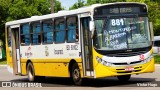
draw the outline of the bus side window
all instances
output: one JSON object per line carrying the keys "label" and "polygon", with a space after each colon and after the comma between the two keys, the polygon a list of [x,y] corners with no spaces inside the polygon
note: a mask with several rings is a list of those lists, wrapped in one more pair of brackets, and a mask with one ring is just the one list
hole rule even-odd
{"label": "bus side window", "polygon": [[29,23],[21,25],[21,45],[29,45],[30,43],[30,34],[29,27]]}
{"label": "bus side window", "polygon": [[68,17],[67,20],[67,31],[68,29],[67,34],[67,42],[77,42],[79,37],[78,36],[78,22],[77,24],[78,21],[76,16],[72,17]]}
{"label": "bus side window", "polygon": [[51,20],[46,20],[48,21],[44,21],[42,25],[43,29],[42,27],[43,35],[42,33],[43,37],[43,43],[53,43],[53,35],[54,37],[53,32],[53,21]]}
{"label": "bus side window", "polygon": [[7,35],[8,43],[8,47],[11,47],[11,32],[10,28],[7,28]]}
{"label": "bus side window", "polygon": [[55,38],[55,43],[64,43],[65,41],[65,32],[66,34],[65,23],[64,18],[59,19],[55,20],[55,26],[54,24],[55,28],[54,26]]}
{"label": "bus side window", "polygon": [[154,41],[154,46],[159,47],[160,47],[160,41]]}
{"label": "bus side window", "polygon": [[37,45],[35,44],[40,44],[41,42],[41,26],[40,22],[35,22],[31,24],[31,31],[32,35],[31,33],[32,44]]}

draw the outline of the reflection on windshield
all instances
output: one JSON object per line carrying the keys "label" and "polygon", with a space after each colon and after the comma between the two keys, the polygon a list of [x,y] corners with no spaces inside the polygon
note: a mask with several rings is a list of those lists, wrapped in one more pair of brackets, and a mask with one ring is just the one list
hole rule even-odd
{"label": "reflection on windshield", "polygon": [[136,18],[127,18],[109,19],[101,19],[95,20],[95,24],[96,28],[94,38],[94,45],[97,49],[108,50],[128,49],[139,48],[146,47],[150,45],[150,36],[148,26],[148,18],[146,17],[138,17]]}

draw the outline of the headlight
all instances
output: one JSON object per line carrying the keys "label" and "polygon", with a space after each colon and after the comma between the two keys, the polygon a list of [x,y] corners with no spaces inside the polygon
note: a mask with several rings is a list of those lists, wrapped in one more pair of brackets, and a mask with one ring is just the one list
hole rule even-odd
{"label": "headlight", "polygon": [[98,62],[99,63],[103,62],[102,61],[102,59],[97,56],[96,59]]}
{"label": "headlight", "polygon": [[112,66],[112,63],[107,62],[107,65],[105,66]]}
{"label": "headlight", "polygon": [[96,59],[98,62],[99,63],[100,63],[106,66],[112,66],[112,63],[108,62],[103,60],[97,56]]}

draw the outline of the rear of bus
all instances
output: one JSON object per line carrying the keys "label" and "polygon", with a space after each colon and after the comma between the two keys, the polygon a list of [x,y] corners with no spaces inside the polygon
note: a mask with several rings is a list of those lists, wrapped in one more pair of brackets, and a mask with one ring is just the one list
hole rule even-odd
{"label": "rear of bus", "polygon": [[148,16],[147,7],[145,4],[133,3],[116,3],[112,4],[109,4],[95,8],[94,11],[94,17],[93,15],[95,27],[93,39],[93,58],[95,74],[95,77],[117,76],[119,80],[128,81],[131,75],[131,74],[135,74],[146,73],[154,72],[154,60],[153,56],[151,36],[150,32]]}

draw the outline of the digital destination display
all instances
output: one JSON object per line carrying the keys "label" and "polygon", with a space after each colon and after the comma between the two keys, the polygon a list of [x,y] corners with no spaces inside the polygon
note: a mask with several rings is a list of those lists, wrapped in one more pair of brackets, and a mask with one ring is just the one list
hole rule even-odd
{"label": "digital destination display", "polygon": [[140,13],[147,13],[147,9],[145,5],[141,4],[115,4],[111,5],[108,5],[100,7],[95,8],[94,13],[94,15],[100,15],[115,14],[125,14]]}
{"label": "digital destination display", "polygon": [[105,13],[107,12],[105,11],[110,11],[108,12],[107,13],[114,14],[123,13],[127,13],[140,12],[140,11],[139,7],[126,7],[122,8],[109,8],[109,10],[103,9],[103,13]]}

